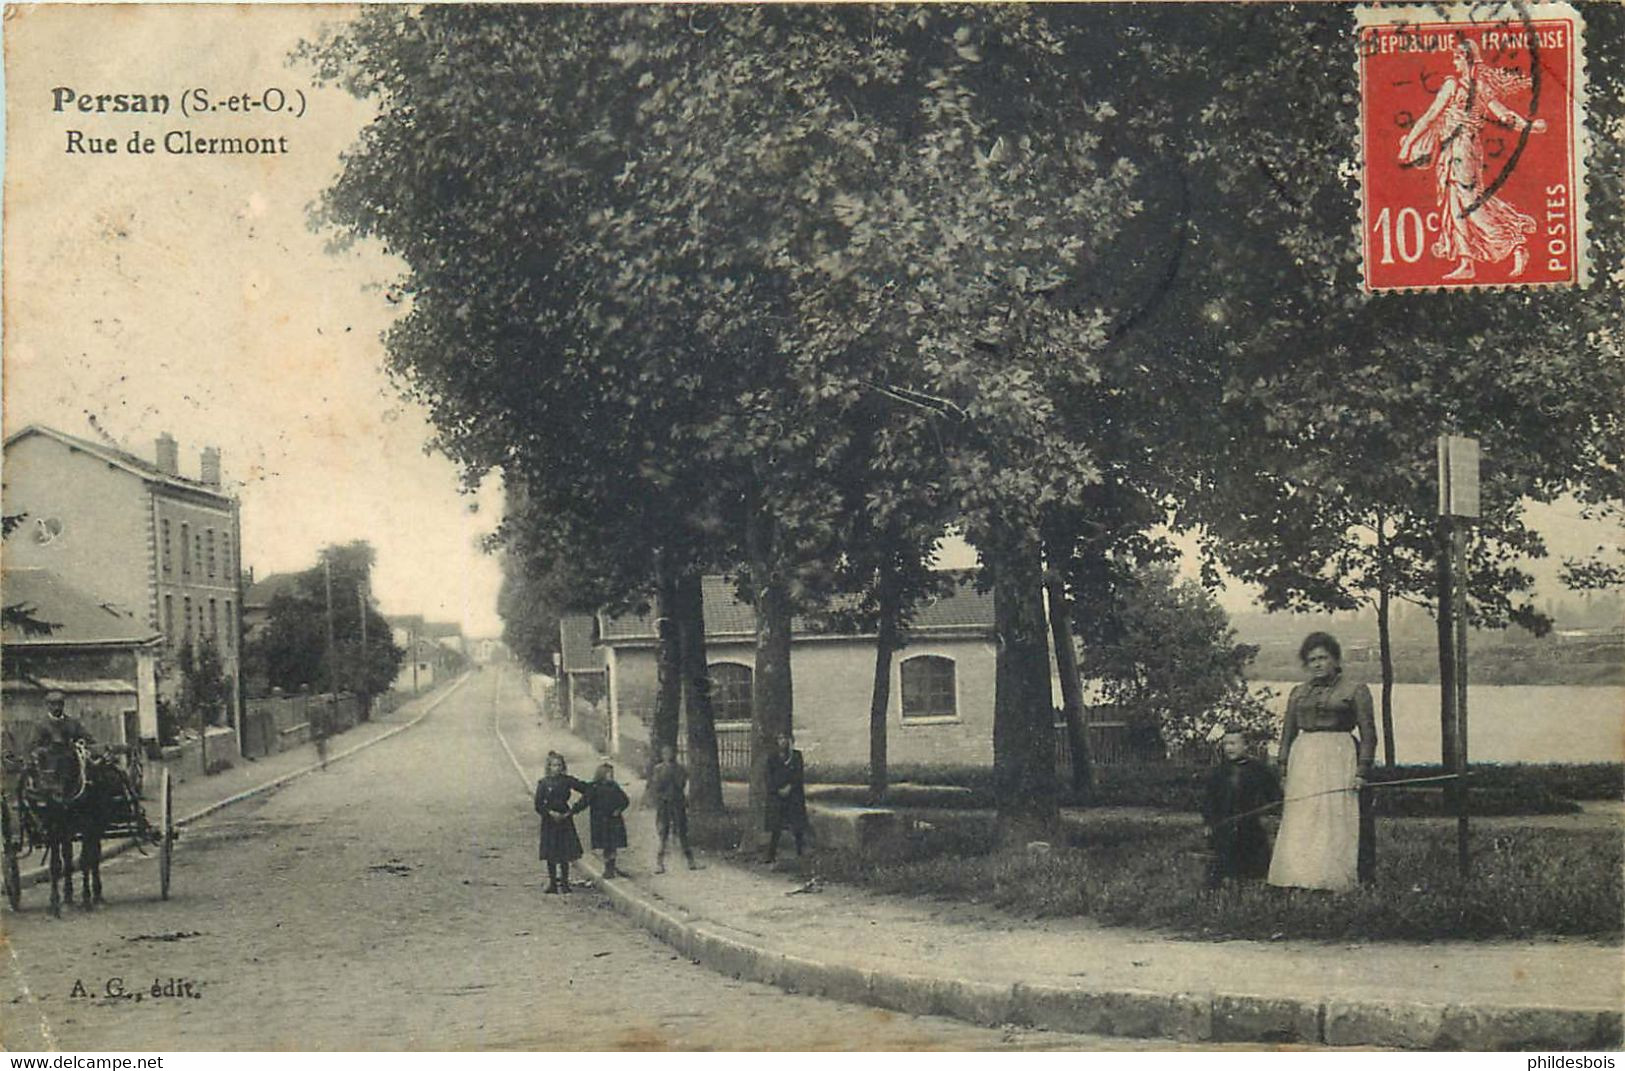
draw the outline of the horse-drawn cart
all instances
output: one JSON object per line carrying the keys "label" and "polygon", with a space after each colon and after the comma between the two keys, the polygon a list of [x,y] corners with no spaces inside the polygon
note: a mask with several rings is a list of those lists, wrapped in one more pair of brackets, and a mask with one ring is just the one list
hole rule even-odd
{"label": "horse-drawn cart", "polygon": [[[0,835],[3,839],[3,880],[5,896],[12,910],[21,908],[21,862],[40,849],[43,864],[57,863],[52,872],[52,907],[58,908],[57,880],[66,875],[71,901],[73,848],[77,843],[86,905],[91,901],[93,881],[95,899],[100,901],[100,865],[103,841],[129,839],[144,853],[149,843],[158,849],[160,897],[168,900],[173,852],[176,835],[172,785],[168,769],[164,770],[157,787],[158,821],[150,820],[143,806],[140,755],[134,747],[95,750],[77,743],[66,775],[53,776],[33,758],[25,758],[7,750],[3,757],[3,780],[0,784]],[[64,852],[53,860],[53,848]]]}

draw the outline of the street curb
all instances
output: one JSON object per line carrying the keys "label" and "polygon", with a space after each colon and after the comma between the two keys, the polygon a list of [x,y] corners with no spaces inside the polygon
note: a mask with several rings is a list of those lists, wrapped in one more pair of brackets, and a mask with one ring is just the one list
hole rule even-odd
{"label": "street curb", "polygon": [[[294,780],[322,769],[324,765],[318,761],[262,784],[232,795],[175,820],[176,829],[182,828],[242,801],[273,791]],[[437,696],[415,717],[376,736],[330,756],[326,765],[331,765],[393,737],[419,724],[468,680],[471,675],[466,673]],[[21,873],[20,886],[27,887],[49,881],[49,866],[42,865]],[[118,857],[138,847],[135,839],[125,839],[103,850],[102,861]]]}
{"label": "street curb", "polygon": [[[625,878],[604,880],[599,860],[588,854],[577,863],[622,914],[697,964],[739,979],[773,985],[788,992],[813,995],[915,1015],[937,1015],[989,1027],[1016,1024],[1063,1032],[1195,1042],[1252,1042],[1458,1051],[1551,1050],[1614,1050],[1625,1046],[1625,1026],[1620,1012],[1528,1007],[1447,1005],[1400,1002],[1274,998],[1235,994],[1098,989],[1025,983],[1006,984],[899,972],[806,958],[759,945],[660,899]],[[532,784],[500,730],[492,726],[528,794]]]}

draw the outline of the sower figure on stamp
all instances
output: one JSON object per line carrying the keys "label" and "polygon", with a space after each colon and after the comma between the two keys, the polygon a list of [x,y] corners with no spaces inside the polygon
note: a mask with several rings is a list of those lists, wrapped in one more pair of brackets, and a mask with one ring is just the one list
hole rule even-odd
{"label": "sower figure on stamp", "polygon": [[534,806],[541,819],[539,856],[547,865],[549,880],[545,893],[571,893],[569,874],[570,864],[582,856],[583,850],[573,822],[573,810],[570,801],[571,792],[586,793],[588,785],[569,775],[565,759],[558,752],[549,752],[546,761],[546,776],[537,784]]}
{"label": "sower figure on stamp", "polygon": [[1398,155],[1404,164],[1419,165],[1432,157],[1440,231],[1431,249],[1437,258],[1459,261],[1456,268],[1442,277],[1446,280],[1473,279],[1477,260],[1496,263],[1512,256],[1511,279],[1522,276],[1528,263],[1527,236],[1537,229],[1536,220],[1494,193],[1486,163],[1492,126],[1539,135],[1548,128],[1544,119],[1519,116],[1501,99],[1531,86],[1528,75],[1484,64],[1477,44],[1463,36],[1453,52],[1455,76],[1446,78],[1426,111],[1402,138]]}
{"label": "sower figure on stamp", "polygon": [[1206,781],[1202,811],[1212,853],[1207,879],[1208,888],[1217,888],[1226,880],[1258,881],[1267,877],[1271,856],[1270,842],[1261,822],[1265,809],[1282,799],[1282,789],[1272,770],[1248,756],[1246,738],[1238,728],[1230,727],[1221,740],[1222,760]]}
{"label": "sower figure on stamp", "polygon": [[613,766],[607,762],[598,767],[593,781],[586,785],[584,797],[575,805],[573,813],[579,813],[584,809],[589,811],[590,840],[592,848],[603,853],[605,864],[603,876],[607,879],[623,876],[617,865],[617,851],[629,844],[623,814],[630,804],[628,796],[615,780]]}
{"label": "sower figure on stamp", "polygon": [[669,837],[675,834],[690,869],[698,868],[689,843],[686,798],[687,770],[677,761],[675,747],[669,744],[661,745],[661,760],[651,773],[647,791],[656,809],[656,824],[659,847],[657,854],[656,873],[665,873],[665,859]]}
{"label": "sower figure on stamp", "polygon": [[792,734],[786,733],[777,737],[778,752],[768,758],[767,769],[766,829],[770,837],[765,862],[774,863],[781,834],[787,827],[792,832],[798,858],[803,854],[808,824],[804,784],[804,760],[801,752],[795,749]]}

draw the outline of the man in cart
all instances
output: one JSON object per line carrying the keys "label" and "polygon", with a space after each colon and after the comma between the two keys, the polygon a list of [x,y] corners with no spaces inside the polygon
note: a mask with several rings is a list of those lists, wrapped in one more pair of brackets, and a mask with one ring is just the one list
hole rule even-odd
{"label": "man in cart", "polygon": [[65,708],[65,697],[61,691],[50,691],[46,697],[47,717],[40,725],[35,735],[32,752],[36,768],[58,783],[63,783],[74,761],[74,744],[82,740],[88,747],[95,742],[78,719],[67,714]]}

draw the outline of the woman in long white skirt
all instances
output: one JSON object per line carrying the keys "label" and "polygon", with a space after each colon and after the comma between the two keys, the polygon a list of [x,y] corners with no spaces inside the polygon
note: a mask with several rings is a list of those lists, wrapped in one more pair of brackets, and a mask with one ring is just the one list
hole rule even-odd
{"label": "woman in long white skirt", "polygon": [[1342,891],[1354,888],[1358,879],[1359,793],[1372,764],[1376,738],[1371,694],[1365,684],[1348,681],[1342,674],[1340,645],[1329,633],[1311,633],[1300,646],[1300,658],[1310,673],[1310,680],[1296,687],[1289,697],[1279,758],[1286,768],[1283,811],[1268,878],[1271,885]]}

